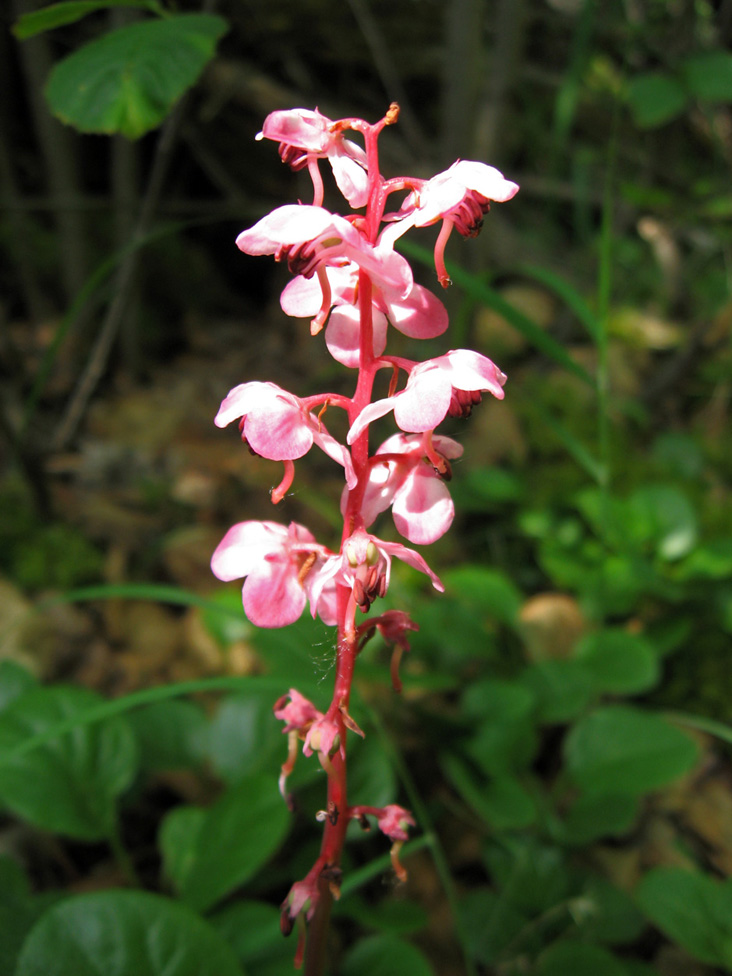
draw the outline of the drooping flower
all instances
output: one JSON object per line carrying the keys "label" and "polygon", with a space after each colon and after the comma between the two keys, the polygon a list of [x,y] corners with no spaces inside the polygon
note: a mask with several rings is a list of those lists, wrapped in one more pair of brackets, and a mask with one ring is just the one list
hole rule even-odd
{"label": "drooping flower", "polygon": [[329,551],[317,543],[314,537],[306,528],[293,522],[288,527],[269,521],[246,521],[235,525],[228,531],[214,552],[211,562],[212,573],[224,582],[245,577],[242,593],[243,606],[248,619],[257,626],[271,628],[286,626],[299,618],[307,601],[308,592]]}
{"label": "drooping flower", "polygon": [[427,226],[442,219],[444,223],[435,246],[435,264],[439,280],[444,288],[451,283],[444,264],[444,249],[453,227],[464,237],[476,237],[482,226],[483,218],[489,211],[491,202],[507,202],[520,190],[517,184],[504,178],[497,169],[481,162],[460,159],[448,169],[432,178],[410,193],[397,214],[392,215],[393,222],[381,234],[381,243],[391,245],[410,228]]}
{"label": "drooping flower", "polygon": [[215,424],[222,428],[239,419],[242,438],[256,454],[275,461],[292,461],[305,455],[314,443],[345,468],[347,483],[353,487],[356,479],[349,451],[329,434],[318,417],[308,411],[299,398],[270,382],[251,381],[234,387],[225,397],[215,418]]}
{"label": "drooping flower", "polygon": [[[395,289],[389,278],[382,281],[375,274],[372,278],[373,302],[374,356],[382,355],[386,345],[387,320],[402,333],[412,338],[433,338],[443,333],[448,325],[447,312],[442,302],[427,289],[415,283],[406,295]],[[358,307],[358,266],[352,262],[342,267],[326,269],[331,292],[330,304],[332,308],[325,334],[328,349],[336,360],[351,368],[359,368],[360,319]],[[314,280],[299,275],[285,287],[281,297],[281,305],[286,314],[296,317],[311,318],[317,315],[322,301],[322,292]]]}
{"label": "drooping flower", "polygon": [[[400,534],[414,544],[430,544],[439,538],[450,528],[454,515],[454,506],[445,482],[450,467],[444,462],[462,456],[463,447],[451,438],[439,435],[432,437],[427,445],[423,435],[405,435],[400,433],[392,436],[378,448],[369,471],[369,479],[365,490],[361,511],[367,528],[379,514],[391,506],[395,525]],[[342,496],[341,509],[344,514],[348,496],[347,487]],[[436,461],[442,461],[443,472],[434,465]]]}
{"label": "drooping flower", "polygon": [[429,577],[434,587],[440,592],[444,592],[444,587],[438,576],[431,570],[423,558],[416,552],[400,544],[381,540],[359,528],[343,544],[341,553],[329,556],[313,581],[310,597],[312,609],[316,607],[322,591],[329,585],[344,585],[350,588],[357,606],[365,613],[376,598],[384,596],[387,591],[390,577],[392,557],[398,558]]}
{"label": "drooping flower", "polygon": [[319,112],[300,108],[269,113],[261,130],[256,139],[268,138],[278,142],[281,158],[295,170],[302,169],[315,159],[325,158],[329,160],[337,186],[352,207],[358,209],[366,204],[368,196],[368,179],[366,154],[357,144],[344,138],[343,133],[334,128],[334,123]]}
{"label": "drooping flower", "polygon": [[475,403],[480,402],[482,392],[489,392],[498,399],[503,399],[506,377],[491,360],[473,350],[450,350],[444,355],[418,364],[411,371],[405,388],[392,396],[374,402],[363,409],[350,429],[347,440],[350,445],[371,422],[393,410],[396,422],[401,429],[408,432],[421,432],[434,429],[448,414],[455,416],[467,416]]}
{"label": "drooping flower", "polygon": [[325,324],[331,302],[330,284],[325,271],[326,267],[341,267],[351,262],[368,272],[380,290],[405,299],[413,287],[413,276],[408,262],[391,247],[373,246],[351,222],[320,207],[304,205],[287,205],[276,209],[238,236],[236,242],[241,251],[253,255],[273,254],[277,261],[286,261],[291,272],[309,278],[317,273],[322,291],[321,309],[314,319],[311,328],[314,334]]}

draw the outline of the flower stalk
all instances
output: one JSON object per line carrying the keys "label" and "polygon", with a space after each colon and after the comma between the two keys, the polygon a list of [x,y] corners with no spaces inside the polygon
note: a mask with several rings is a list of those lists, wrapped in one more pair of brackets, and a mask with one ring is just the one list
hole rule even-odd
{"label": "flower stalk", "polygon": [[[345,483],[341,499],[343,526],[339,548],[331,551],[300,524],[248,521],[232,526],[212,555],[212,571],[221,580],[244,578],[242,597],[246,616],[259,627],[281,627],[296,621],[309,603],[311,615],[336,628],[335,677],[332,701],[324,713],[292,688],[273,707],[288,736],[288,752],[280,774],[280,790],[289,804],[286,783],[301,747],[305,757],[316,755],[327,776],[326,806],[316,817],[324,825],[320,854],[306,877],[294,883],[282,906],[282,932],[298,931],[295,965],[305,964],[305,976],[320,976],[325,965],[332,900],[339,898],[343,846],[351,820],[370,830],[372,820],[391,843],[392,865],[399,881],[407,879],[398,853],[415,821],[409,811],[394,803],[383,808],[349,805],[347,786],[347,733],[364,734],[348,710],[357,654],[376,632],[393,648],[391,672],[394,689],[400,691],[399,663],[410,647],[408,635],[419,628],[403,610],[389,610],[370,617],[371,606],[387,593],[394,556],[426,575],[439,592],[443,584],[417,551],[369,532],[371,525],[389,508],[398,534],[417,546],[434,542],[449,529],[455,511],[447,486],[453,461],[463,453],[460,444],[434,430],[447,417],[466,417],[486,392],[501,400],[506,377],[488,358],[470,350],[453,350],[423,363],[385,353],[390,326],[412,339],[436,338],[449,326],[444,305],[431,291],[414,282],[410,266],[393,245],[408,229],[442,222],[434,252],[438,283],[448,287],[443,250],[453,230],[468,238],[477,235],[492,201],[506,202],[519,188],[485,163],[461,161],[430,180],[407,177],[385,179],[379,171],[378,140],[383,129],[397,121],[399,108],[394,103],[376,124],[353,118],[332,121],[316,111],[301,109],[271,113],[258,137],[277,141],[282,162],[311,174],[314,203],[279,207],[237,237],[238,248],[251,255],[268,254],[288,265],[293,277],[281,295],[283,312],[309,321],[312,336],[324,334],[326,350],[344,367],[358,371],[353,397],[330,393],[301,398],[271,383],[245,382],[228,392],[215,419],[219,427],[237,421],[243,442],[251,452],[284,465],[281,480],[270,496],[275,505],[284,499],[296,476],[296,463],[315,445],[342,467]],[[344,216],[323,209],[322,159],[330,164],[336,184],[353,211]],[[391,413],[400,430],[370,454],[370,424]],[[350,426],[345,445],[329,434],[324,423],[325,409],[344,409]],[[374,377],[382,368],[391,373],[387,397],[373,401]],[[397,210],[386,213],[392,195],[403,195]],[[356,132],[364,147],[345,136]]]}

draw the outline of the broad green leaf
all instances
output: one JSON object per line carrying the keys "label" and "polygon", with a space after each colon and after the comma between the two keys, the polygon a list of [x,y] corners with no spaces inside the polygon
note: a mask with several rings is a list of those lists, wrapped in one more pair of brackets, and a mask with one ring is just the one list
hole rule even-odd
{"label": "broad green leaf", "polygon": [[727,102],[732,101],[732,54],[727,51],[719,50],[713,50],[687,57],[680,66],[686,84],[692,95],[702,101],[717,102]]}
{"label": "broad green leaf", "polygon": [[564,851],[558,847],[542,843],[537,838],[526,835],[511,836],[505,835],[501,841],[487,845],[484,857],[490,876],[504,898],[528,917],[540,915],[567,900],[571,892],[572,881],[569,862]]}
{"label": "broad green leaf", "polygon": [[523,599],[520,592],[505,573],[475,565],[465,565],[445,572],[443,578],[447,593],[460,603],[509,625],[515,625]]}
{"label": "broad green leaf", "polygon": [[499,897],[494,890],[487,888],[474,888],[461,899],[458,907],[465,936],[465,944],[472,958],[488,967],[492,965],[506,947],[515,945],[520,941],[521,948],[525,950],[528,943],[531,948],[539,946],[538,933],[533,929],[527,916],[519,911],[505,898]]}
{"label": "broad green leaf", "polygon": [[654,687],[658,683],[660,672],[658,659],[651,645],[643,637],[619,628],[608,628],[584,637],[580,642],[576,651],[577,658],[591,675],[598,692],[613,694],[636,694]]}
{"label": "broad green leaf", "polygon": [[349,736],[349,745],[348,796],[350,805],[384,806],[393,801],[397,791],[397,784],[395,772],[377,736],[369,733],[363,741],[357,736]]}
{"label": "broad green leaf", "polygon": [[0,711],[4,709],[13,701],[37,685],[37,679],[27,670],[16,662],[10,659],[5,659],[0,664]]}
{"label": "broad green leaf", "polygon": [[537,703],[537,721],[547,724],[557,724],[569,722],[581,714],[596,694],[595,682],[589,671],[581,662],[570,659],[562,660],[537,661],[520,674],[520,682],[534,693]]}
{"label": "broad green leaf", "polygon": [[137,739],[142,769],[148,771],[183,769],[197,766],[201,763],[204,752],[204,740],[207,729],[207,720],[201,708],[191,702],[173,700],[159,702],[130,712],[127,719]]}
{"label": "broad green leaf", "polygon": [[255,901],[244,900],[231,903],[209,917],[210,923],[232,948],[241,962],[256,976],[266,976],[283,973],[289,975],[293,970],[293,961],[294,948],[291,941],[283,938],[280,926],[280,911],[274,905]]}
{"label": "broad green leaf", "polygon": [[229,783],[234,783],[243,778],[265,770],[276,770],[287,756],[287,738],[282,734],[283,724],[274,718],[273,705],[277,698],[266,687],[259,692],[255,687],[246,694],[228,696],[223,700],[211,722],[207,738],[207,756],[215,772]]}
{"label": "broad green leaf", "polygon": [[653,870],[643,878],[636,892],[636,898],[642,910],[665,934],[703,962],[730,970],[732,966],[732,881],[719,882],[698,872],[675,867],[660,867]]}
{"label": "broad green leaf", "polygon": [[565,754],[568,771],[576,783],[589,794],[641,794],[665,785],[691,769],[697,758],[697,747],[690,738],[662,717],[625,706],[608,706],[597,710],[580,720],[570,731],[565,741]]}
{"label": "broad green leaf", "polygon": [[182,805],[174,808],[167,814],[162,823],[159,834],[159,843],[166,878],[171,881],[175,889],[180,890],[194,863],[199,839],[207,814],[205,809],[189,805]]}
{"label": "broad green leaf", "polygon": [[658,555],[663,559],[669,561],[676,560],[688,554],[696,543],[698,532],[697,515],[685,495],[674,485],[646,485],[634,492],[627,502],[627,511],[634,531],[638,540],[647,540],[653,544]]}
{"label": "broad green leaf", "polygon": [[11,974],[15,972],[17,957],[27,934],[41,913],[42,909],[40,899],[32,897],[29,882],[20,866],[12,859],[3,855],[0,859],[0,973]]}
{"label": "broad green leaf", "polygon": [[711,541],[693,549],[679,565],[676,572],[676,578],[683,580],[724,580],[732,577],[732,538],[719,538]]}
{"label": "broad green leaf", "polygon": [[582,901],[582,915],[576,918],[580,937],[585,941],[610,945],[621,945],[635,941],[641,934],[646,925],[643,916],[629,895],[600,876],[591,876],[585,883],[580,897]]}
{"label": "broad green leaf", "polygon": [[462,705],[464,715],[469,718],[474,731],[465,749],[481,768],[492,775],[499,775],[526,767],[534,757],[537,746],[537,738],[533,716],[535,697],[529,689],[516,682],[488,680],[475,683],[465,694]]}
{"label": "broad green leaf", "polygon": [[358,942],[346,955],[343,961],[341,970],[342,976],[406,976],[434,976],[434,971],[428,961],[416,947],[392,935],[377,935]]}
{"label": "broad green leaf", "polygon": [[675,118],[683,112],[687,103],[687,93],[678,79],[671,75],[660,72],[651,72],[637,76],[631,80],[628,89],[629,104],[636,124],[641,128],[653,128],[664,124]]}
{"label": "broad green leaf", "polygon": [[598,976],[627,976],[623,963],[602,947],[573,941],[565,940],[553,944],[540,957],[537,969],[537,976]]}
{"label": "broad green leaf", "polygon": [[0,715],[0,800],[16,815],[41,828],[84,840],[94,840],[109,837],[114,829],[116,800],[133,779],[139,765],[135,739],[128,725],[120,717],[95,726],[79,725],[28,753],[10,753],[34,735],[41,735],[63,721],[71,721],[102,701],[98,696],[89,690],[73,687],[56,686],[33,689],[13,702]]}
{"label": "broad green leaf", "polygon": [[578,797],[568,811],[562,827],[560,840],[565,844],[583,846],[605,837],[611,836],[615,837],[624,835],[631,829],[638,813],[638,797],[627,793],[613,794],[602,793]]}
{"label": "broad green leaf", "polygon": [[157,20],[149,20],[119,28],[87,44],[58,63],[51,73],[46,89],[46,95],[52,110],[62,121],[82,131],[106,134],[120,133],[134,140],[157,126],[166,118],[177,100],[192,86],[215,51],[216,42],[227,30],[227,23],[219,17],[200,14],[180,14]]}
{"label": "broad green leaf", "polygon": [[44,914],[32,930],[22,949],[15,976],[168,976],[244,976],[231,949],[208,924],[186,906],[147,892],[113,890],[72,897],[56,905]]}
{"label": "broad green leaf", "polygon": [[[161,842],[167,874],[171,877],[184,900],[197,911],[206,911],[225,895],[252,877],[281,845],[290,826],[291,816],[278,791],[275,775],[262,774],[244,779],[224,792],[219,800],[201,816],[186,807],[185,821],[181,821],[182,814],[173,813],[164,824]],[[185,859],[179,858],[175,849],[175,841],[186,849]]]}
{"label": "broad green leaf", "polygon": [[374,904],[356,896],[340,899],[334,907],[334,914],[351,918],[361,926],[381,932],[399,935],[414,933],[427,927],[429,918],[425,909],[414,901],[407,900],[397,893],[395,897],[387,895]]}
{"label": "broad green leaf", "polygon": [[13,32],[19,40],[24,40],[45,31],[76,22],[91,13],[110,7],[133,7],[145,9],[155,12],[160,12],[160,6],[153,0],[64,0],[64,2],[55,3],[22,15],[13,27]]}

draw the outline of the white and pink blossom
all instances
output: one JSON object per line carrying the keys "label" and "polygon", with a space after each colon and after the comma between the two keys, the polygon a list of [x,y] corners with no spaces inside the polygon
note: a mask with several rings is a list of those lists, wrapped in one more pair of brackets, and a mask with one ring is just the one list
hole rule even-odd
{"label": "white and pink blossom", "polygon": [[434,429],[447,415],[466,416],[474,404],[480,401],[482,392],[489,392],[498,399],[503,399],[506,376],[490,359],[474,351],[461,349],[451,351],[432,360],[427,360],[413,367],[405,388],[392,396],[371,403],[363,409],[350,429],[347,440],[351,445],[370,423],[392,411],[399,427],[406,432],[421,432]]}

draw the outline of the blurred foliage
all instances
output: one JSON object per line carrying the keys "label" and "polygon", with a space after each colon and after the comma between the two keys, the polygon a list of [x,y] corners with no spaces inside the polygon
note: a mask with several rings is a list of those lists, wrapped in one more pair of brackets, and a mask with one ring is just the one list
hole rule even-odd
{"label": "blurred foliage", "polygon": [[[301,756],[291,780],[297,811],[290,817],[276,790],[287,747],[269,709],[293,684],[322,706],[332,674],[332,634],[307,618],[283,631],[257,631],[238,613],[239,593],[212,584],[207,560],[226,527],[243,516],[268,518],[272,467],[240,450],[210,423],[222,394],[241,379],[275,380],[302,393],[344,382],[300,324],[285,320],[276,304],[283,271],[240,256],[231,242],[243,225],[307,190],[255,137],[267,112],[296,105],[376,119],[397,99],[402,118],[382,139],[383,170],[430,175],[459,157],[487,159],[523,187],[510,209],[496,207],[470,248],[452,242],[451,347],[473,345],[495,358],[510,377],[504,404],[483,404],[450,430],[467,448],[450,484],[458,514],[453,529],[427,557],[446,582],[445,597],[426,596],[414,574],[396,569],[386,604],[408,610],[421,627],[403,664],[403,699],[390,690],[388,651],[375,639],[361,653],[353,711],[368,737],[352,744],[352,796],[363,803],[405,802],[421,828],[402,855],[411,877],[405,889],[391,887],[388,856],[378,838],[352,830],[344,864],[344,899],[337,905],[333,972],[649,976],[730,972],[731,817],[728,643],[732,634],[730,170],[732,159],[732,4],[727,0],[399,0],[279,0],[165,7],[153,2],[66,2],[43,6],[17,1],[15,35],[3,48],[0,367],[3,371],[1,521],[0,803],[6,815],[0,871],[0,971],[18,975],[289,974],[293,949],[279,934],[277,905],[313,853],[324,775]],[[282,510],[326,538],[338,533],[338,484],[326,461],[308,457]],[[418,263],[430,243],[428,230],[408,254]]]}

